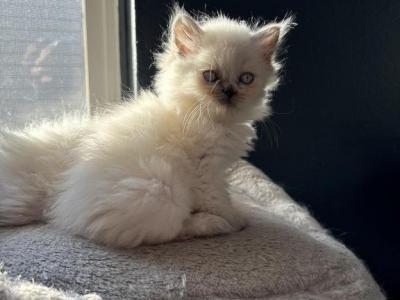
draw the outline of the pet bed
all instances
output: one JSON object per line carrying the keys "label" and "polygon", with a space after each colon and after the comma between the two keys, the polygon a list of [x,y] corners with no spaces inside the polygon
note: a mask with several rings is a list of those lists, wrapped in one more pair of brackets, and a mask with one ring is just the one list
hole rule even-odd
{"label": "pet bed", "polygon": [[376,300],[385,298],[379,287],[361,261],[348,249],[333,237],[314,220],[306,210],[294,202],[284,191],[261,172],[244,161],[240,161],[230,170],[229,179],[234,203],[249,217],[250,225],[243,231],[228,235],[170,243],[154,246],[144,246],[130,250],[113,250],[61,232],[49,225],[35,225],[22,227],[0,228],[0,260],[3,264],[3,270],[0,274],[0,300],[51,299],[260,299],[341,299],[351,299]]}

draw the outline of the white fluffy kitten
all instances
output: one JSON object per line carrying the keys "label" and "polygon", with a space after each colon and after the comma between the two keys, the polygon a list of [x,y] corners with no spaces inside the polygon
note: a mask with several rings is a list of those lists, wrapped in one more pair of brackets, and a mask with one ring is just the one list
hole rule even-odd
{"label": "white fluffy kitten", "polygon": [[156,57],[158,72],[155,79],[155,92],[147,91],[142,93],[139,98],[89,120],[75,122],[70,120],[15,132],[4,130],[0,132],[0,225],[18,225],[38,221],[48,221],[74,233],[111,246],[132,247],[145,243],[158,243],[180,238],[207,236],[240,230],[247,223],[232,206],[227,190],[224,171],[235,161],[248,153],[255,137],[253,122],[269,115],[268,93],[277,83],[277,64],[274,59],[280,41],[291,25],[290,19],[256,28],[221,16],[196,20],[177,8],[171,20],[168,37],[161,52]]}

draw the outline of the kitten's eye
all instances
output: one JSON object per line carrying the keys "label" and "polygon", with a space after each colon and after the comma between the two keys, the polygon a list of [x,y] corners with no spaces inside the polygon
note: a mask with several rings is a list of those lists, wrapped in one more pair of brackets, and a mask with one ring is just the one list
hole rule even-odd
{"label": "kitten's eye", "polygon": [[240,82],[247,85],[253,82],[254,78],[254,74],[253,74],[249,72],[245,72],[240,75],[239,80]]}
{"label": "kitten's eye", "polygon": [[211,83],[215,82],[218,78],[216,71],[211,70],[207,70],[203,72],[203,76],[205,80],[206,81],[210,83]]}

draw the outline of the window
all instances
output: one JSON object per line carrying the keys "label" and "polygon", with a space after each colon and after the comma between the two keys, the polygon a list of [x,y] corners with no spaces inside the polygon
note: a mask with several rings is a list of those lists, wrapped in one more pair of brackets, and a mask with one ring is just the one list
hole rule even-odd
{"label": "window", "polygon": [[84,109],[86,96],[82,17],[82,2],[78,0],[67,1],[31,0],[0,0],[0,126],[21,127],[28,121],[43,118],[51,118],[66,111],[80,111]]}
{"label": "window", "polygon": [[[65,113],[86,112],[104,104],[121,100],[121,65],[123,75],[122,82],[125,90],[133,91],[133,83],[132,48],[135,44],[131,40],[130,29],[133,23],[130,18],[134,0],[0,0],[0,127],[20,128],[33,120],[52,119]],[[127,28],[123,33],[120,28]],[[120,35],[122,48],[120,49]]]}

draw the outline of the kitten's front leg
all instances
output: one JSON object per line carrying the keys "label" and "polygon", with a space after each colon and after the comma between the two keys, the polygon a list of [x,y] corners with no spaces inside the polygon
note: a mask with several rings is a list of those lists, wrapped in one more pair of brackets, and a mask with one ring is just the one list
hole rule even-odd
{"label": "kitten's front leg", "polygon": [[191,214],[189,218],[184,221],[182,230],[176,239],[186,239],[195,237],[210,236],[225,234],[241,230],[247,225],[247,220],[241,213],[232,206],[228,193],[225,193],[221,191],[217,192],[212,188],[206,193],[200,193],[204,195],[209,195],[205,199],[199,198],[200,205],[197,207],[199,211]]}
{"label": "kitten's front leg", "polygon": [[211,213],[219,216],[225,219],[234,229],[234,231],[238,231],[244,229],[248,224],[247,220],[241,211],[232,206],[231,199],[230,201],[229,195],[225,195],[227,196],[216,199],[211,203],[208,202],[208,207],[205,209]]}
{"label": "kitten's front leg", "polygon": [[210,182],[208,182],[206,190],[202,191],[198,197],[200,203],[199,210],[210,213],[210,214],[219,216],[226,220],[230,224],[233,229],[232,231],[238,231],[242,229],[247,226],[247,221],[240,211],[233,207],[229,194],[226,190],[225,184],[216,185]]}
{"label": "kitten's front leg", "polygon": [[177,238],[178,240],[183,239],[187,239],[195,237],[213,236],[216,235],[225,234],[241,230],[247,225],[247,221],[241,213],[233,208],[229,202],[229,205],[218,205],[218,207],[214,205],[206,210],[208,211],[202,211],[191,214],[189,218],[184,221],[182,229]]}
{"label": "kitten's front leg", "polygon": [[184,221],[182,229],[180,233],[177,238],[178,240],[191,238],[196,237],[212,236],[234,232],[235,228],[231,226],[229,222],[220,216],[211,214],[206,212],[198,212],[192,214],[189,218]]}
{"label": "kitten's front leg", "polygon": [[[196,219],[201,217],[200,213],[202,213],[214,216],[215,217],[207,217],[214,224],[209,226],[215,227],[214,234],[232,232],[241,230],[247,225],[247,221],[240,211],[236,210],[232,205],[227,188],[225,169],[231,163],[224,161],[227,159],[218,154],[210,154],[201,156],[197,169],[197,179],[192,189],[195,196],[194,207],[193,207],[198,213],[191,216],[195,218],[192,223],[198,225],[198,231],[206,228]],[[222,226],[221,223],[226,223],[230,226]],[[218,217],[218,221],[215,221],[216,217]],[[217,150],[213,152],[219,153]],[[197,231],[194,235],[198,235]],[[191,225],[193,228],[195,225]]]}

